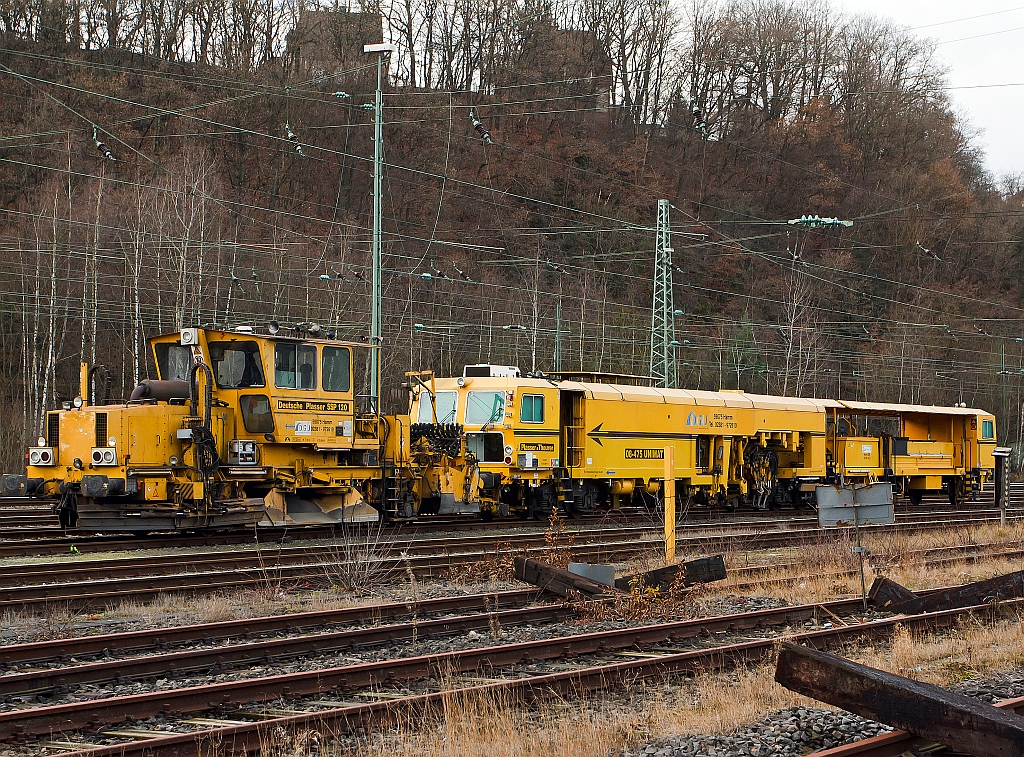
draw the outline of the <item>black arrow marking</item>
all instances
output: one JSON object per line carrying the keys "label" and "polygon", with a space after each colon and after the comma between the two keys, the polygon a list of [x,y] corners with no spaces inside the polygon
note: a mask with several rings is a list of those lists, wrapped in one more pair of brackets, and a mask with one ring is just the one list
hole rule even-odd
{"label": "black arrow marking", "polygon": [[591,438],[602,447],[603,445],[602,438],[615,439],[641,439],[678,440],[693,439],[697,435],[686,433],[662,433],[642,431],[615,431],[603,430],[603,422],[597,425],[587,436]]}

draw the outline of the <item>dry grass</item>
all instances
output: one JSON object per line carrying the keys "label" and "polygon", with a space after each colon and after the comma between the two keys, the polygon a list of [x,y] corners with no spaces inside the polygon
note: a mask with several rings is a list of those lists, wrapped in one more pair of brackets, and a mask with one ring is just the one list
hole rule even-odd
{"label": "dry grass", "polygon": [[[532,707],[521,705],[504,694],[452,693],[423,719],[417,718],[367,737],[357,744],[346,742],[328,747],[316,733],[317,749],[307,749],[311,732],[305,731],[265,752],[266,757],[302,757],[312,754],[423,757],[552,757],[607,757],[661,735],[725,733],[789,706],[826,707],[820,703],[792,693],[773,682],[774,666],[766,664],[719,674],[703,674],[684,681],[641,681],[624,691],[590,695],[571,700],[554,700]],[[1024,627],[1019,616],[993,622],[970,618],[948,633],[920,636],[899,628],[891,641],[846,650],[846,656],[869,665],[946,686],[967,677],[1024,665]]]}

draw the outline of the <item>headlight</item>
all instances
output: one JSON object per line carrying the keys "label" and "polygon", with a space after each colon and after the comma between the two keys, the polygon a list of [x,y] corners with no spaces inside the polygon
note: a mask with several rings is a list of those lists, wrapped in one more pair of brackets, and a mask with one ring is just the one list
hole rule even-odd
{"label": "headlight", "polygon": [[29,465],[38,466],[47,466],[55,464],[55,455],[52,448],[44,447],[30,448],[28,456],[29,461]]}
{"label": "headlight", "polygon": [[117,464],[117,456],[116,449],[112,447],[102,448],[104,447],[97,447],[92,449],[91,456],[91,464],[94,466],[108,466]]}
{"label": "headlight", "polygon": [[84,403],[82,396],[77,396],[73,399],[72,403],[75,408],[81,408]]}

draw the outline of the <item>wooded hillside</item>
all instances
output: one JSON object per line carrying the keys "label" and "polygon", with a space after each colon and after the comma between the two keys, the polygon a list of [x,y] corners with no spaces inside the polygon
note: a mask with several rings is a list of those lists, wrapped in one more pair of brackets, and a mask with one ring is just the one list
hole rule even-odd
{"label": "wooded hillside", "polygon": [[[368,333],[372,109],[375,63],[360,46],[383,39],[397,43],[385,95],[385,381],[390,409],[397,409],[403,370],[460,371],[463,363],[489,361],[550,372],[559,346],[562,369],[648,373],[656,204],[662,197],[672,203],[676,321],[681,386],[924,403],[966,402],[998,413],[1002,442],[1020,442],[1023,367],[1021,183],[988,176],[946,97],[943,72],[930,43],[880,20],[844,17],[822,5],[779,0],[671,5],[659,0],[395,0],[359,9],[313,8],[288,0],[0,0],[0,162],[1,422],[4,471],[17,464],[22,442],[37,437],[43,410],[76,394],[78,361],[103,362],[113,373],[113,395],[123,395],[151,372],[144,337],[189,325],[314,322],[345,337],[363,339]],[[852,228],[810,230],[785,223],[808,213],[854,220]]]}

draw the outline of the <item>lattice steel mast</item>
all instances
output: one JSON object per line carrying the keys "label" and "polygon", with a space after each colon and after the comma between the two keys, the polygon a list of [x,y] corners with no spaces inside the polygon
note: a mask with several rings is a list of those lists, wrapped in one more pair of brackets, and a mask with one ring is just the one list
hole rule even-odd
{"label": "lattice steel mast", "polygon": [[659,200],[657,218],[650,358],[650,375],[656,378],[658,386],[676,388],[678,384],[677,360],[675,350],[677,343],[675,336],[672,267],[672,255],[669,204],[668,200]]}

